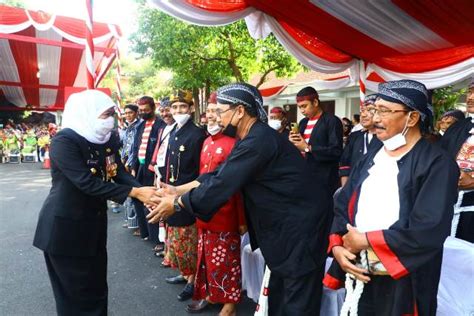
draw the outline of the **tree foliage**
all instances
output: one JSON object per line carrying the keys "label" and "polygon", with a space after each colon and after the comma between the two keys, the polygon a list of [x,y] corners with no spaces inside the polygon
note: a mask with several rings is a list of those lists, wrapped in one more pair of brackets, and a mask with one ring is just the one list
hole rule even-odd
{"label": "tree foliage", "polygon": [[434,90],[432,96],[432,102],[434,110],[434,121],[436,122],[445,112],[456,108],[456,105],[459,101],[460,97],[466,94],[466,89],[462,89],[457,91],[454,91],[452,86],[446,86],[448,87],[439,88]]}
{"label": "tree foliage", "polygon": [[232,81],[246,81],[254,74],[262,74],[257,86],[264,83],[268,75],[273,71],[278,76],[288,76],[302,69],[301,65],[286,51],[272,35],[263,40],[255,40],[250,37],[244,21],[239,21],[229,25],[220,27],[204,27],[192,25],[178,20],[153,8],[141,6],[138,29],[131,39],[134,51],[144,56],[150,56],[157,67],[171,70],[174,74],[172,84],[177,87],[197,89],[204,88],[207,92]]}

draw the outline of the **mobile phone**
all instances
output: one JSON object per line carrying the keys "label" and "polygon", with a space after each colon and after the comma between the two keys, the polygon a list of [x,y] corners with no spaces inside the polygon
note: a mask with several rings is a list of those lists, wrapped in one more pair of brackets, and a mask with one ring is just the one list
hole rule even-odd
{"label": "mobile phone", "polygon": [[293,121],[290,125],[291,127],[291,131],[294,133],[299,133],[299,128],[298,123],[294,122]]}

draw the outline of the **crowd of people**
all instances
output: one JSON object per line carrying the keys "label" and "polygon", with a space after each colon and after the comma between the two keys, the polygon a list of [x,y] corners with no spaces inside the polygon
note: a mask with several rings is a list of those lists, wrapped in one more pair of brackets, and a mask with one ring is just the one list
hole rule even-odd
{"label": "crowd of people", "polygon": [[12,121],[8,121],[0,130],[0,163],[7,163],[34,162],[43,161],[46,152],[50,144],[51,137],[55,135],[56,131],[56,126],[54,123],[44,124],[38,124],[24,123],[16,124]]}
{"label": "crowd of people", "polygon": [[[270,315],[319,315],[323,285],[334,290],[346,286],[347,293],[343,311],[363,315],[435,315],[444,239],[451,235],[472,243],[474,239],[474,180],[472,172],[474,168],[474,123],[459,110],[447,111],[440,120],[437,133],[433,132],[433,113],[428,91],[423,84],[409,79],[380,84],[377,94],[367,96],[358,117],[343,120],[321,109],[318,92],[310,86],[299,90],[295,100],[303,118],[298,124],[288,122],[284,109],[274,106],[267,115],[259,90],[249,84],[235,83],[220,88],[210,96],[205,115],[198,118],[202,126],[194,124],[195,105],[190,91],[180,90],[156,103],[152,97],[143,96],[134,104],[125,105],[123,116],[126,125],[115,133],[111,121],[113,106],[109,97],[84,95],[100,92],[81,92],[66,104],[63,129],[53,140],[51,151],[53,176],[59,179],[83,201],[66,215],[51,202],[62,203],[58,192],[51,193],[42,209],[34,244],[44,252],[60,315],[84,310],[94,310],[98,316],[107,313],[106,254],[103,227],[105,198],[125,206],[125,226],[133,230],[133,234],[151,242],[156,256],[163,258],[161,266],[175,269],[178,274],[163,281],[185,285],[176,300],[192,302],[183,308],[190,313],[199,313],[212,304],[222,304],[220,315],[235,315],[242,296],[241,235],[248,233],[252,249],[260,248],[271,275],[265,291]],[[471,82],[467,98],[467,112],[474,115],[474,86]],[[74,221],[56,223],[58,216],[82,220],[89,229],[74,228]],[[102,219],[92,226],[90,202]],[[326,274],[325,267],[327,255],[335,258]],[[80,205],[88,209],[88,215],[78,216]],[[76,246],[65,246],[65,234]],[[85,268],[92,261],[98,265],[93,269]],[[79,278],[85,270],[92,278]],[[47,230],[54,223],[54,234]]]}

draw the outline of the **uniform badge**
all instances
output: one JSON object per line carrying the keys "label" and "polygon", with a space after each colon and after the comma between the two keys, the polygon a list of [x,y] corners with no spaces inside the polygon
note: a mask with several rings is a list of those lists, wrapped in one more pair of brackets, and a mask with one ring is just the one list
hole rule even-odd
{"label": "uniform badge", "polygon": [[90,168],[91,173],[94,175],[97,173],[97,169],[95,168]]}
{"label": "uniform badge", "polygon": [[183,145],[182,145],[179,147],[179,151],[182,152],[186,151],[185,150],[185,146]]}
{"label": "uniform badge", "polygon": [[107,148],[106,151],[107,153],[111,153],[111,149],[109,148]]}
{"label": "uniform badge", "polygon": [[222,154],[223,150],[220,146],[219,148],[216,149],[216,154]]}

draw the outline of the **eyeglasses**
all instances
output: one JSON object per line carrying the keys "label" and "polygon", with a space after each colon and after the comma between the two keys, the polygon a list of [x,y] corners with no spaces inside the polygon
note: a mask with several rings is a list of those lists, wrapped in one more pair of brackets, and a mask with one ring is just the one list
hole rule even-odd
{"label": "eyeglasses", "polygon": [[220,117],[222,114],[232,109],[230,108],[229,108],[225,110],[217,109],[215,111],[216,115]]}
{"label": "eyeglasses", "polygon": [[377,108],[372,108],[367,111],[372,114],[370,115],[374,115],[376,114],[380,117],[384,118],[394,113],[400,112],[404,112],[406,113],[411,111],[407,110],[393,110],[385,108],[375,109]]}

